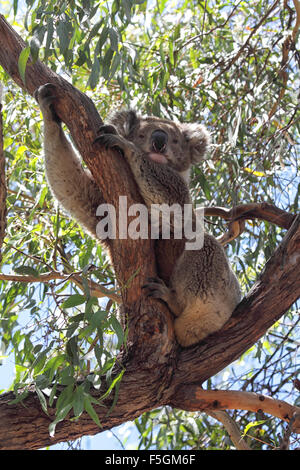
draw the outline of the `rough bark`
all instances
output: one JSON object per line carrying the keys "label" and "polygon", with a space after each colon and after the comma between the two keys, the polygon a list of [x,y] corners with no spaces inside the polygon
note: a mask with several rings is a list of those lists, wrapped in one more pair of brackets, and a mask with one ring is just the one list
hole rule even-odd
{"label": "rough bark", "polygon": [[[149,240],[113,240],[110,244],[111,257],[119,284],[123,286],[136,273],[129,285],[122,293],[124,305],[129,318],[129,332],[127,348],[119,355],[119,361],[126,370],[121,382],[117,404],[108,416],[107,413],[112,402],[111,396],[104,403],[106,407],[98,407],[97,411],[104,430],[133,419],[144,412],[166,404],[177,407],[186,406],[185,397],[196,392],[191,384],[200,384],[236,359],[264,334],[267,330],[300,296],[299,274],[300,218],[297,217],[284,240],[267,264],[260,278],[236,310],[222,332],[213,335],[194,347],[182,349],[175,342],[170,312],[162,303],[144,297],[140,288],[146,277],[156,274],[157,269],[154,244]],[[17,67],[18,58],[24,43],[0,15],[0,63],[17,84],[32,94],[37,87],[50,81],[57,86],[56,112],[69,129],[84,160],[90,169],[103,195],[103,201],[118,207],[118,195],[127,195],[128,204],[142,202],[125,161],[117,153],[101,151],[93,142],[101,120],[91,100],[39,62],[28,65],[26,73],[26,86],[20,79]],[[66,420],[58,424],[54,438],[50,438],[48,430],[54,411],[49,408],[49,417],[42,410],[35,392],[30,393],[23,404],[9,404],[13,397],[11,392],[0,396],[0,448],[11,449],[35,449],[84,435],[100,432],[98,426],[85,414],[76,422]],[[168,247],[169,261],[163,266],[158,266],[159,271],[167,278],[178,252],[183,248],[169,242]],[[166,240],[158,243],[158,250],[165,254]],[[96,396],[100,396],[106,390],[102,389]]]}
{"label": "rough bark", "polygon": [[2,258],[1,251],[3,240],[5,235],[7,210],[6,205],[6,200],[7,192],[5,176],[5,162],[3,144],[3,133],[2,110],[2,87],[0,82],[0,266]]}

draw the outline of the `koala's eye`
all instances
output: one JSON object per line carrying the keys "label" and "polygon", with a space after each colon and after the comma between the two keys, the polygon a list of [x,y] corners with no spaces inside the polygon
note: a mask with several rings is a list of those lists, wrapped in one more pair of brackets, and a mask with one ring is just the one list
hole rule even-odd
{"label": "koala's eye", "polygon": [[139,138],[144,139],[145,137],[145,135],[143,134],[139,134]]}

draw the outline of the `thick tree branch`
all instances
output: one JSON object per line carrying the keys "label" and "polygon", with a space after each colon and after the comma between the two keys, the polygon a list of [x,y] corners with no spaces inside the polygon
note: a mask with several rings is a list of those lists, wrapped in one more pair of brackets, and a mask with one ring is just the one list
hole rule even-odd
{"label": "thick tree branch", "polygon": [[[146,315],[140,318],[136,326],[138,331],[143,333],[134,344],[129,345],[128,353],[119,358],[126,370],[121,383],[117,405],[108,417],[107,414],[111,401],[106,400],[107,409],[100,406],[97,410],[104,430],[139,416],[143,412],[159,406],[168,404],[176,407],[190,409],[205,409],[198,400],[203,391],[196,382],[200,383],[220,370],[238,357],[266,331],[299,296],[300,216],[298,216],[282,243],[267,264],[263,273],[244,301],[240,304],[222,332],[213,335],[194,347],[181,350],[176,362],[174,356],[168,368],[164,367],[165,358],[171,351],[164,351],[166,355],[162,357],[159,345],[155,348],[149,342],[150,337],[163,342],[163,347],[167,348],[170,341],[168,335],[171,330],[163,327],[163,317],[160,325],[149,321]],[[99,429],[85,414],[77,423],[67,420],[59,424],[54,438],[49,438],[48,429],[51,419],[42,412],[37,396],[32,392],[25,401],[26,407],[20,404],[8,405],[9,401],[13,399],[13,392],[2,396],[0,400],[0,442],[3,448],[37,448],[83,435],[99,433]],[[295,409],[288,404],[284,405],[272,401],[264,401],[265,411],[289,421]],[[251,410],[256,411],[263,406],[262,400],[251,401],[242,399],[238,402],[222,401],[222,406],[212,406],[212,410],[235,406],[245,410],[251,405]],[[28,436],[33,436],[24,443],[24,427]],[[147,364],[143,359],[146,350],[149,355]],[[167,377],[162,378],[162,373],[168,373]],[[160,308],[158,301],[154,307]],[[138,311],[143,311],[142,303]],[[49,410],[50,418],[54,411]],[[154,314],[159,314],[157,309]]]}
{"label": "thick tree branch", "polygon": [[7,192],[5,176],[5,162],[3,144],[3,133],[2,110],[2,85],[0,82],[0,266],[2,258],[1,251],[3,240],[5,235],[6,223],[6,213],[7,215],[6,200]]}

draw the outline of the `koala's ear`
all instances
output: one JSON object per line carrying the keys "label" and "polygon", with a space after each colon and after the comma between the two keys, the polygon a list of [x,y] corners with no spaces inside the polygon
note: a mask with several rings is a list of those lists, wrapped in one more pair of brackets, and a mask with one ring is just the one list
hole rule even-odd
{"label": "koala's ear", "polygon": [[109,123],[115,126],[119,134],[125,137],[129,137],[133,130],[136,126],[139,120],[139,118],[134,110],[130,109],[131,110],[124,110],[116,112],[108,118]]}
{"label": "koala's ear", "polygon": [[210,136],[206,128],[200,124],[186,123],[181,124],[181,129],[188,143],[190,150],[191,158],[191,162],[195,164],[206,158],[205,155],[210,145],[211,141]]}

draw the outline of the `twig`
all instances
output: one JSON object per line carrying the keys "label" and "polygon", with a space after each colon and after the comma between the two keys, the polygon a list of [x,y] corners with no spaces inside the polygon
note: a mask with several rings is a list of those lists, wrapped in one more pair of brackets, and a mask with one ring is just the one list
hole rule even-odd
{"label": "twig", "polygon": [[261,19],[258,23],[253,29],[245,42],[241,47],[237,53],[230,61],[228,65],[217,75],[212,79],[211,84],[218,80],[220,76],[230,69],[233,64],[238,60],[244,50],[248,45],[251,39],[264,22],[274,9],[280,1],[281,0],[276,0],[266,13]]}
{"label": "twig", "polygon": [[201,33],[201,39],[202,41],[203,37],[205,22],[207,9],[207,0],[205,0],[204,10],[202,22]]}
{"label": "twig", "polygon": [[[288,35],[283,43],[282,48],[282,58],[281,65],[279,73],[279,76],[282,80],[282,86],[280,90],[278,98],[272,107],[269,113],[268,117],[269,121],[276,112],[281,101],[285,93],[286,87],[287,87],[288,77],[287,67],[289,59],[289,53],[291,49],[295,44],[296,36],[300,26],[300,4],[299,0],[293,0],[296,12],[296,22],[293,29],[292,34]],[[287,2],[284,3],[287,4]]]}
{"label": "twig", "polygon": [[242,1],[244,0],[240,0],[233,8],[232,10],[225,21],[221,24],[216,26],[208,31],[204,33],[203,28],[202,26],[202,30],[201,33],[191,38],[184,43],[179,47],[177,51],[181,50],[182,49],[192,43],[201,38],[202,40],[203,36],[206,36],[211,35],[215,30],[220,29],[225,27],[228,22],[232,17]]}
{"label": "twig", "polygon": [[235,446],[239,450],[252,450],[241,436],[240,432],[236,423],[229,415],[226,411],[215,411],[209,410],[211,411],[206,411],[206,414],[221,422],[224,426],[231,440]]}
{"label": "twig", "polygon": [[[80,274],[76,273],[66,274],[55,271],[41,274],[37,277],[30,275],[19,275],[15,274],[11,275],[5,274],[0,274],[0,280],[5,281],[21,282],[26,283],[31,283],[38,282],[47,283],[53,280],[57,280],[70,281],[75,283],[78,287],[82,289],[82,282],[80,278]],[[121,301],[121,296],[99,285],[93,281],[89,280],[88,283],[92,296],[99,298],[107,297],[113,300],[118,303],[122,302]]]}
{"label": "twig", "polygon": [[288,425],[284,435],[282,439],[282,441],[280,445],[280,450],[288,450],[289,448],[289,443],[291,434],[293,430],[294,423],[296,420],[300,420],[300,413],[298,412],[296,412],[293,416]]}

